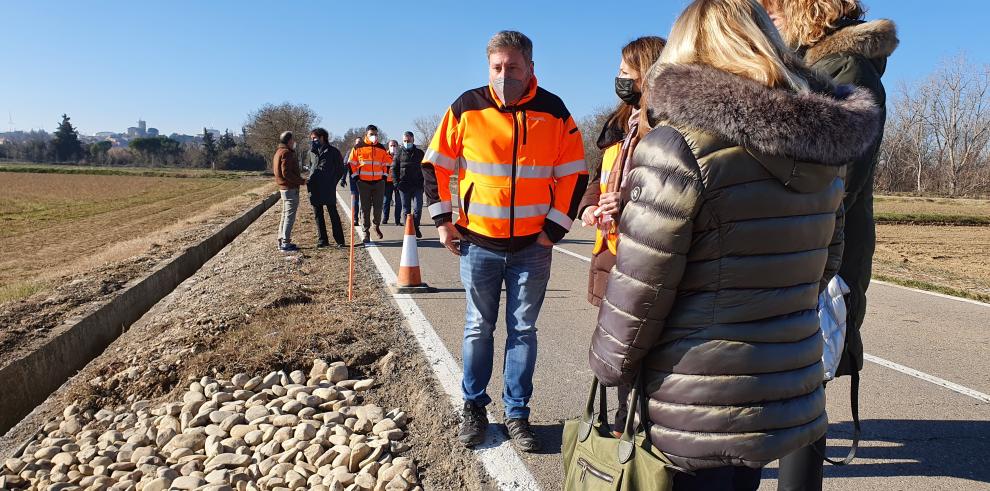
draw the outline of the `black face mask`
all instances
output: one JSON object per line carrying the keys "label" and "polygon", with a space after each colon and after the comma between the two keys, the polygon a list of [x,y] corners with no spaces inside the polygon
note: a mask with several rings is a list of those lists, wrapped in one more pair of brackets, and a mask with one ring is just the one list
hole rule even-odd
{"label": "black face mask", "polygon": [[635,87],[635,79],[617,77],[615,80],[615,90],[618,97],[624,102],[635,107],[639,107],[639,103],[642,95]]}

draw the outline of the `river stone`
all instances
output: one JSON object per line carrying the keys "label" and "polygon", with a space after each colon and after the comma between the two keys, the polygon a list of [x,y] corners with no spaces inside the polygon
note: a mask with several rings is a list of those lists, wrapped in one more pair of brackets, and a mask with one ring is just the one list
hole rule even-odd
{"label": "river stone", "polygon": [[251,380],[251,377],[246,374],[242,373],[236,373],[231,379],[231,384],[236,388],[241,389],[245,388],[246,384]]}
{"label": "river stone", "polygon": [[231,453],[222,453],[210,460],[208,464],[209,468],[221,468],[242,467],[247,466],[250,462],[250,456],[246,455]]}
{"label": "river stone", "polygon": [[311,440],[315,437],[317,432],[317,428],[313,425],[309,423],[302,423],[295,428],[294,437],[298,440],[303,440],[307,441]]}
{"label": "river stone", "polygon": [[335,384],[343,381],[348,379],[349,374],[346,365],[342,364],[334,364],[329,367],[326,373],[327,380]]}
{"label": "river stone", "polygon": [[192,476],[181,476],[172,481],[170,486],[172,489],[185,490],[194,490],[208,483],[200,477]]}
{"label": "river stone", "polygon": [[280,427],[286,427],[295,426],[298,422],[298,417],[293,414],[284,414],[275,417],[272,421],[273,426]]}
{"label": "river stone", "polygon": [[268,409],[263,406],[254,406],[247,409],[245,413],[245,417],[248,422],[253,422],[257,420],[265,417],[269,415]]}
{"label": "river stone", "polygon": [[143,486],[143,491],[163,491],[168,490],[171,483],[171,481],[163,478],[155,478]]}
{"label": "river stone", "polygon": [[4,461],[6,468],[10,470],[12,474],[18,474],[25,468],[26,464],[22,459],[18,458],[9,458]]}
{"label": "river stone", "polygon": [[326,361],[318,358],[314,359],[312,367],[309,373],[309,378],[312,379],[318,378],[320,375],[325,376],[326,372],[329,367]]}
{"label": "river stone", "polygon": [[260,376],[255,376],[250,379],[244,384],[243,389],[253,391],[262,385],[264,379]]}
{"label": "river stone", "polygon": [[298,384],[305,384],[306,380],[306,376],[303,372],[299,370],[295,370],[289,374],[289,378],[293,383]]}
{"label": "river stone", "polygon": [[203,450],[207,436],[205,432],[198,431],[196,432],[186,432],[173,437],[166,447],[170,447],[173,449],[180,449]]}
{"label": "river stone", "polygon": [[258,429],[256,425],[243,424],[239,424],[234,426],[230,429],[229,434],[231,438],[235,438],[242,439],[249,433]]}
{"label": "river stone", "polygon": [[356,382],[353,387],[355,391],[361,392],[366,391],[371,388],[374,383],[374,379],[365,379]]}

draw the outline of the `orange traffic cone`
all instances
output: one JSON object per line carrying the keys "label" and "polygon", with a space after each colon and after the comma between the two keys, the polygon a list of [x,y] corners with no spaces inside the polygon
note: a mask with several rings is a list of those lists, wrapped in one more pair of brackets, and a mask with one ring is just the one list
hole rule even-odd
{"label": "orange traffic cone", "polygon": [[389,286],[391,290],[396,293],[422,293],[434,291],[434,290],[422,281],[418,255],[418,250],[413,215],[409,214],[406,218],[404,236],[397,283]]}

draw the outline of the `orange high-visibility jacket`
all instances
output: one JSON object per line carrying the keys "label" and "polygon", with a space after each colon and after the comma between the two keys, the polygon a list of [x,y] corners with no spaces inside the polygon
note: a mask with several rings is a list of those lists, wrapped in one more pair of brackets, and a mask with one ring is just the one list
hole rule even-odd
{"label": "orange high-visibility jacket", "polygon": [[468,241],[495,250],[514,251],[530,245],[543,230],[556,243],[569,231],[588,180],[581,134],[563,102],[555,95],[539,87],[534,76],[524,97],[515,106],[507,107],[499,100],[489,85],[465,92],[448,109],[425,155],[423,162],[425,189],[430,213],[437,225],[452,221],[452,194],[449,184],[452,176],[456,176],[460,209],[456,226]]}
{"label": "orange high-visibility jacket", "polygon": [[[605,149],[602,159],[600,178],[600,193],[607,193],[607,187],[610,174],[621,153],[622,140]],[[613,227],[605,235],[599,227],[596,232],[596,241],[593,250],[593,254],[596,255],[602,251],[607,246],[610,252],[614,255],[617,253],[618,233],[617,227],[614,226],[617,222],[612,221]]]}
{"label": "orange high-visibility jacket", "polygon": [[379,143],[372,144],[366,137],[361,142],[353,147],[348,160],[352,176],[358,178],[363,181],[378,181],[386,178],[387,174],[387,169],[393,160],[383,145]]}

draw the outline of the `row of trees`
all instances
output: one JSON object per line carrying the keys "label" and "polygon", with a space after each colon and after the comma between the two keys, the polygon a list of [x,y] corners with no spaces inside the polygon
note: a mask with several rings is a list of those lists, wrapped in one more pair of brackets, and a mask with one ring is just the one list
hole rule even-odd
{"label": "row of trees", "polygon": [[969,64],[964,56],[960,55],[944,62],[940,68],[919,84],[903,84],[890,104],[885,136],[876,173],[877,189],[889,192],[907,192],[953,196],[982,195],[990,194],[990,66]]}
{"label": "row of trees", "polygon": [[43,131],[33,131],[0,145],[0,158],[12,160],[33,162],[84,163],[94,165],[122,166],[127,165],[186,167],[205,167],[217,170],[265,170],[268,159],[237,139],[227,130],[217,139],[204,128],[201,143],[193,142],[185,143],[163,136],[130,139],[126,147],[115,147],[111,141],[101,141],[85,145],[80,140],[78,132],[67,115],[63,115],[54,135]]}

